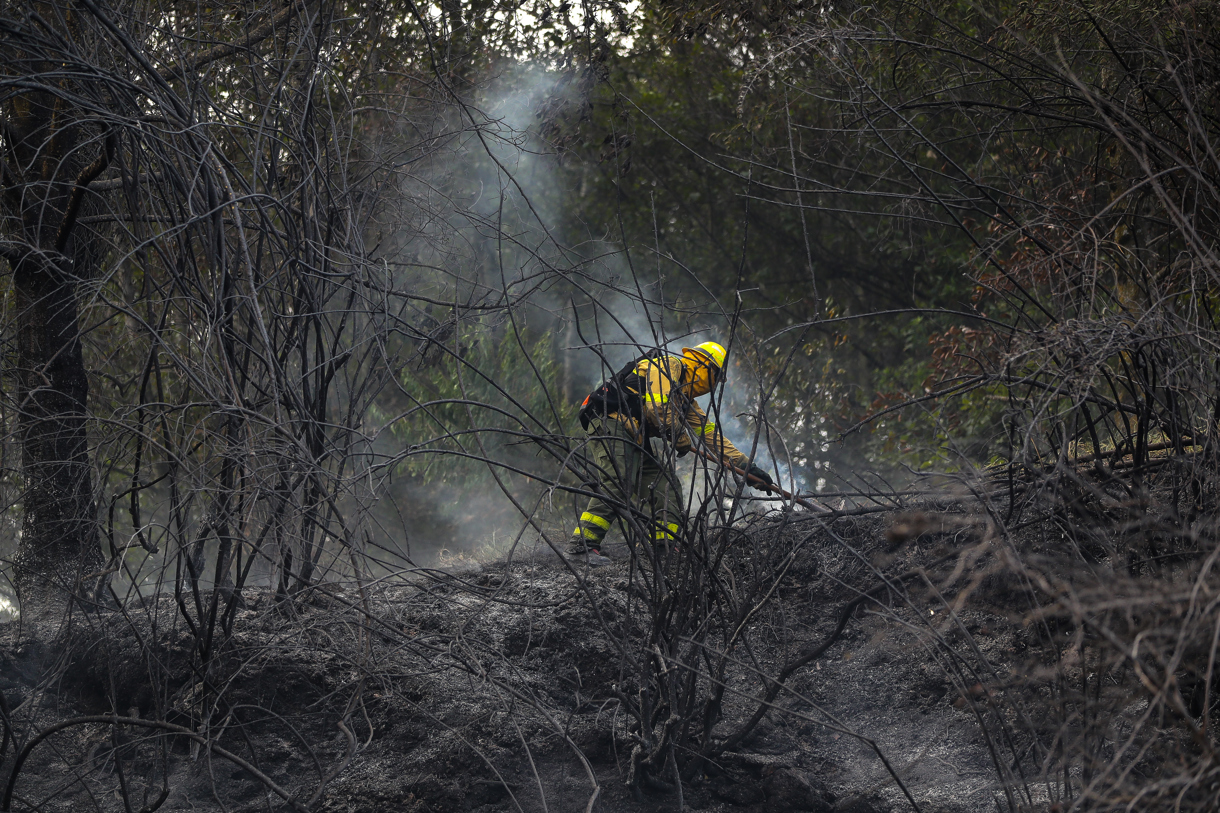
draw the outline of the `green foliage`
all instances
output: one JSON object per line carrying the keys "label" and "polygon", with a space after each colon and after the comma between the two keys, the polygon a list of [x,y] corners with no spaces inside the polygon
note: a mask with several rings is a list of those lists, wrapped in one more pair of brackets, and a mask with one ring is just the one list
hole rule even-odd
{"label": "green foliage", "polygon": [[[911,220],[908,201],[892,196],[861,197],[851,188],[858,178],[873,178],[879,190],[905,191],[896,181],[879,178],[893,159],[856,143],[841,127],[844,104],[797,86],[817,70],[812,63],[780,82],[759,72],[756,55],[781,45],[777,32],[727,23],[760,18],[734,12],[709,20],[694,12],[675,15],[646,4],[629,50],[614,54],[604,65],[608,82],[591,95],[588,110],[554,126],[565,155],[563,188],[571,238],[606,232],[622,240],[638,273],[659,278],[676,313],[728,323],[736,311],[744,331],[740,341],[758,349],[758,375],[779,385],[768,412],[787,439],[792,461],[811,470],[849,472],[861,464],[892,465],[874,438],[856,434],[837,444],[839,433],[862,419],[881,392],[917,393],[928,372],[930,337],[961,323],[960,318],[894,313],[915,308],[969,309],[972,287],[964,273],[973,255],[968,236],[943,220]],[[881,311],[884,317],[828,324],[819,320]]]}
{"label": "green foliage", "polygon": [[410,447],[401,467],[406,474],[467,488],[487,486],[490,475],[486,461],[535,473],[557,471],[556,461],[540,451],[539,443],[551,450],[572,427],[578,407],[556,395],[562,391],[563,366],[551,331],[536,333],[508,322],[494,326],[475,320],[463,325],[446,344],[423,342],[401,375],[402,390],[414,402],[392,424],[395,436]]}
{"label": "green foliage", "polygon": [[[738,312],[759,348],[760,374],[779,383],[772,409],[800,463],[827,439],[809,426],[812,412],[844,429],[873,414],[866,431],[820,461],[846,472],[854,465],[955,468],[985,461],[1019,426],[1026,445],[1085,431],[1080,399],[1093,399],[1107,437],[1137,430],[1124,418],[1150,399],[1162,405],[1164,420],[1180,426],[1203,407],[1184,409],[1182,391],[1200,365],[1174,365],[1175,354],[1196,352],[1139,344],[1211,328],[1207,289],[1185,271],[1214,250],[1211,173],[1197,160],[1214,142],[1214,7],[997,3],[935,5],[902,2],[815,12],[784,4],[645,5],[632,49],[606,65],[613,91],[592,107],[577,207],[586,222],[612,223],[633,252],[652,257],[671,295],[693,308]],[[829,317],[879,312],[885,317],[832,325]],[[1180,390],[1165,389],[1163,375],[1181,373]]]}

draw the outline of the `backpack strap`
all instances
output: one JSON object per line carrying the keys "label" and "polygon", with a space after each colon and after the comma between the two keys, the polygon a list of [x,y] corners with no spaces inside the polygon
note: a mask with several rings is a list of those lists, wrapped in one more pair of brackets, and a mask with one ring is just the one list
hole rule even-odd
{"label": "backpack strap", "polygon": [[644,425],[642,390],[646,387],[647,382],[638,374],[637,369],[642,362],[655,360],[667,355],[663,350],[653,349],[626,365],[587,396],[581,406],[579,416],[582,427],[587,431],[594,420],[615,413],[632,417]]}

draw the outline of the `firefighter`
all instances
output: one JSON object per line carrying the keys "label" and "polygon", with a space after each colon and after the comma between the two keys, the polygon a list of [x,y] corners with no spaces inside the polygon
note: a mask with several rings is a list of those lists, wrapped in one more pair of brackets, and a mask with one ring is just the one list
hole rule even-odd
{"label": "firefighter", "polygon": [[638,507],[644,514],[655,546],[672,546],[680,531],[683,514],[679,485],[666,445],[682,456],[690,450],[693,437],[725,462],[746,471],[756,487],[769,490],[775,485],[768,473],[750,461],[719,430],[694,400],[711,392],[723,378],[726,350],[718,343],[708,341],[675,355],[656,349],[630,363],[586,398],[580,410],[580,422],[591,438],[595,463],[605,496],[592,496],[574,531],[568,553],[596,568],[612,561],[601,554],[601,545],[617,513],[613,505]]}

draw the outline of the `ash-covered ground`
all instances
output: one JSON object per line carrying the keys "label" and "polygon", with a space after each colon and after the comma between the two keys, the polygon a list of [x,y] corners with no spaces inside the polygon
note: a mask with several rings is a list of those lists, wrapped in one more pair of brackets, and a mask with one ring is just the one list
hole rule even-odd
{"label": "ash-covered ground", "polygon": [[[13,810],[196,811],[315,810],[351,813],[394,811],[665,811],[679,809],[676,789],[626,787],[631,740],[618,692],[631,682],[622,654],[645,596],[625,545],[610,547],[613,566],[576,572],[545,544],[537,543],[502,561],[411,574],[364,585],[331,583],[287,603],[247,590],[244,607],[218,625],[207,652],[171,597],[104,613],[7,624],[0,633],[0,672],[11,734],[1,768]],[[755,707],[767,676],[816,643],[833,640],[823,655],[795,672],[756,731],[736,748],[709,761],[680,783],[685,809],[715,811],[800,811],[965,813],[1004,807],[996,759],[1020,770],[1019,744],[997,742],[1003,695],[1022,656],[1022,630],[1010,586],[987,572],[994,555],[977,519],[965,515],[841,517],[827,523],[799,514],[755,524],[741,545],[789,545],[795,552],[769,607],[728,677],[722,731],[733,730]]]}

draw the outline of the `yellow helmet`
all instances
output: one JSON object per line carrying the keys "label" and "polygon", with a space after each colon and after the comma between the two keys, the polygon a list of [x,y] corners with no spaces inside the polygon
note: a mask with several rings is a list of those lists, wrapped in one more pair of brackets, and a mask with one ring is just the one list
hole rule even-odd
{"label": "yellow helmet", "polygon": [[683,354],[697,353],[709,359],[715,367],[718,376],[723,370],[727,352],[723,346],[715,342],[709,341],[700,344],[693,348],[683,348]]}

